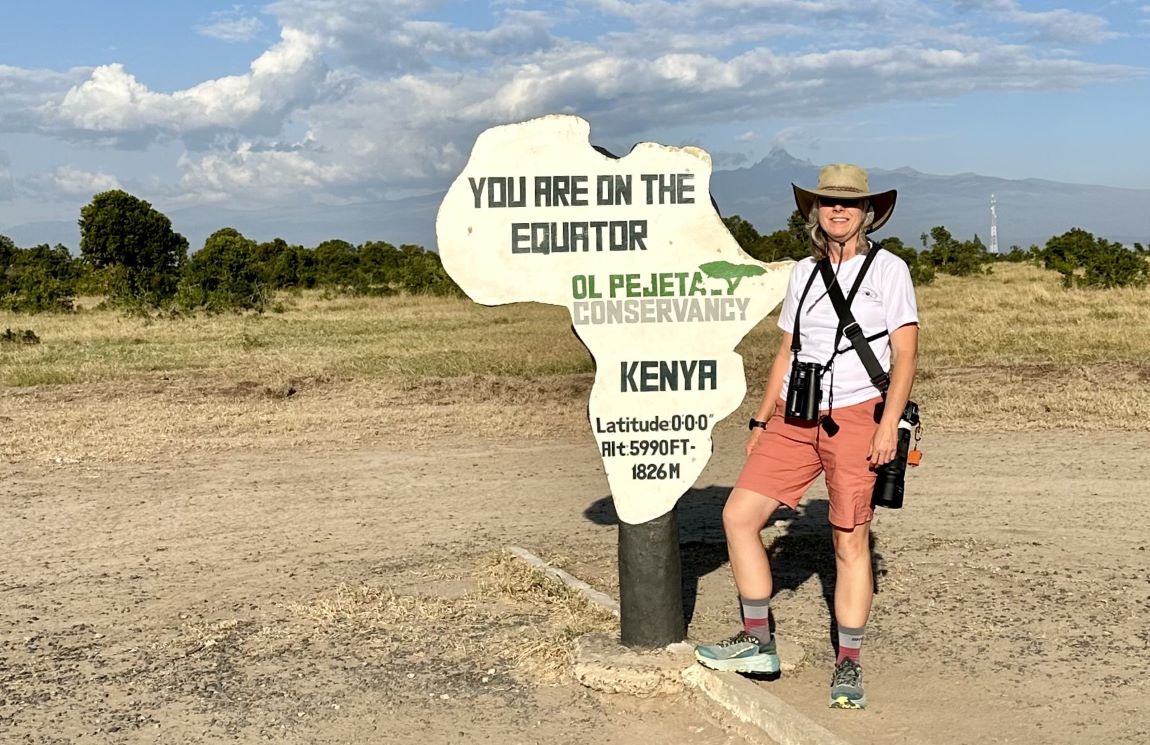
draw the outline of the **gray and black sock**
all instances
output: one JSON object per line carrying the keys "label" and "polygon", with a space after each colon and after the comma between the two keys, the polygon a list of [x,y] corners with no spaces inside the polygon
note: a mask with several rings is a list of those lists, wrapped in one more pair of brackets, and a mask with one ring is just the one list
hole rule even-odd
{"label": "gray and black sock", "polygon": [[746,632],[758,638],[761,644],[766,645],[773,641],[773,636],[770,629],[770,615],[769,598],[763,599],[750,599],[740,597],[740,601],[744,627]]}
{"label": "gray and black sock", "polygon": [[839,649],[836,664],[848,658],[857,663],[859,662],[861,647],[864,638],[865,626],[855,628],[839,625],[838,629]]}

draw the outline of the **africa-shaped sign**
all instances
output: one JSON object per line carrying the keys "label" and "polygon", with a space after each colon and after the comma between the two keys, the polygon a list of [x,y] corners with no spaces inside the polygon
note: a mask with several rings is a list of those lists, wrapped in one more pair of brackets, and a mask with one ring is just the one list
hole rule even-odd
{"label": "africa-shaped sign", "polygon": [[567,306],[575,330],[595,358],[597,369],[589,403],[589,420],[599,446],[619,519],[635,525],[665,515],[700,475],[712,452],[711,434],[716,424],[740,406],[746,391],[744,368],[734,346],[784,298],[790,262],[762,265],[741,251],[713,207],[709,194],[711,159],[704,150],[641,143],[622,159],[602,154],[589,144],[590,125],[579,117],[555,115],[486,130],[478,138],[465,169],[446,194],[437,218],[438,247],[446,271],[474,301],[489,305],[534,301]]}

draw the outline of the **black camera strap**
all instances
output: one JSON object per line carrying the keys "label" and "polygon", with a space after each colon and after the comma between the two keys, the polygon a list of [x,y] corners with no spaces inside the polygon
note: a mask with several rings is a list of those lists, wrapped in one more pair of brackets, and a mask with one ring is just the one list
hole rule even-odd
{"label": "black camera strap", "polygon": [[802,311],[802,306],[806,299],[813,284],[817,272],[812,270],[799,300],[795,313],[795,318],[792,337],[791,350],[796,357],[801,348],[800,331]]}
{"label": "black camera strap", "polygon": [[[853,300],[867,271],[881,248],[877,243],[868,251],[850,292],[850,301],[844,296],[830,265],[829,259],[825,257],[816,263],[827,289],[827,293],[840,320],[839,330],[836,335],[835,354],[838,355],[838,340],[845,335],[857,353],[873,385],[885,396],[890,381],[888,372],[883,369],[869,344],[869,340],[857,322],[850,309],[850,304]],[[880,338],[886,331],[870,338]]]}

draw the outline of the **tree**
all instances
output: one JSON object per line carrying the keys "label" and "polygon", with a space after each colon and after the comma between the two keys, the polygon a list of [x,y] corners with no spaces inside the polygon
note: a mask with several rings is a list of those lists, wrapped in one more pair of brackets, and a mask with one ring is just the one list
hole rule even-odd
{"label": "tree", "polygon": [[1084,265],[1086,258],[1095,248],[1095,237],[1081,228],[1073,228],[1067,232],[1049,239],[1041,253],[1042,264],[1046,269],[1055,271],[1063,275],[1063,284],[1068,287],[1073,285],[1073,276],[1076,270]]}
{"label": "tree", "polygon": [[187,265],[180,283],[177,299],[179,305],[187,309],[202,309],[214,313],[229,311],[250,310],[263,311],[269,295],[269,288],[261,275],[256,243],[246,238],[238,231],[230,227],[218,230],[207,239],[203,248],[194,253]]}
{"label": "tree", "polygon": [[337,239],[324,241],[316,247],[314,252],[316,263],[317,282],[320,286],[335,288],[355,288],[357,284],[357,278],[358,260],[356,248],[346,241]]}
{"label": "tree", "polygon": [[745,252],[750,253],[757,243],[761,240],[761,236],[752,224],[742,218],[738,215],[733,215],[728,217],[722,218],[724,224],[739,245]]}
{"label": "tree", "polygon": [[100,271],[102,288],[113,303],[138,307],[158,307],[174,296],[187,255],[187,240],[181,235],[173,231],[170,220],[148,203],[119,189],[97,194],[81,211],[79,223],[81,235],[80,249],[84,260]]}
{"label": "tree", "polygon": [[18,249],[12,240],[8,237],[4,235],[0,235],[0,269],[8,267],[14,258]]}
{"label": "tree", "polygon": [[768,263],[788,259],[801,259],[810,255],[809,246],[809,237],[806,232],[806,219],[795,209],[788,218],[787,227],[765,236],[759,234],[752,224],[735,214],[722,220],[743,250],[757,260]]}
{"label": "tree", "polygon": [[[921,254],[918,261],[925,261],[939,271],[956,276],[967,276],[988,273],[984,266],[991,262],[992,258],[976,235],[973,241],[958,241],[944,226],[936,226],[929,231],[930,244],[929,249]],[[924,245],[927,236],[923,233]]]}
{"label": "tree", "polygon": [[1031,249],[1023,249],[1017,245],[1012,245],[1007,253],[998,257],[998,260],[1010,263],[1023,263],[1032,260],[1034,256]]}
{"label": "tree", "polygon": [[805,249],[809,243],[810,237],[807,231],[807,217],[802,214],[797,208],[788,216],[787,231],[791,233],[796,241],[802,244]]}
{"label": "tree", "polygon": [[400,270],[405,260],[404,253],[393,245],[383,241],[371,241],[361,245],[358,250],[359,272],[364,290],[376,294],[386,294],[392,291],[391,285],[400,283]]}
{"label": "tree", "polygon": [[905,245],[900,238],[892,236],[881,240],[882,248],[896,255],[906,263],[910,271],[912,282],[916,285],[926,285],[932,283],[936,273],[934,267],[927,261],[921,260],[918,252],[911,247]]}
{"label": "tree", "polygon": [[1144,286],[1150,278],[1150,266],[1143,257],[1125,248],[1122,244],[1098,238],[1096,250],[1090,254],[1085,263],[1082,277],[1075,280],[1079,286],[1096,288],[1139,287]]}
{"label": "tree", "polygon": [[1074,228],[1065,233],[1051,238],[1041,252],[1041,259],[1045,267],[1061,273],[1064,287],[1082,287],[1105,288],[1145,285],[1150,278],[1150,266],[1143,257],[1127,249],[1118,243],[1099,238],[1080,228]]}
{"label": "tree", "polygon": [[63,245],[52,247],[44,244],[28,249],[19,249],[6,236],[0,236],[0,307],[11,311],[28,313],[51,312],[65,312],[73,310],[76,282],[81,273],[77,262]]}
{"label": "tree", "polygon": [[463,292],[444,270],[438,254],[410,244],[401,245],[399,250],[404,256],[404,262],[399,271],[399,280],[403,288],[408,292],[415,294],[447,295],[462,296]]}
{"label": "tree", "polygon": [[273,289],[302,288],[311,288],[317,286],[315,254],[299,245],[291,245],[279,237],[272,241],[258,244],[256,251],[261,277],[268,287]]}

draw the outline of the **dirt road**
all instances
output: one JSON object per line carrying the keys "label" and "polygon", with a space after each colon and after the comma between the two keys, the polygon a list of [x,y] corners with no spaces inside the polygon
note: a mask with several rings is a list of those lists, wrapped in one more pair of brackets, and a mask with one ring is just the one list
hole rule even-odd
{"label": "dirt road", "polygon": [[[415,450],[368,446],[353,450],[241,452],[141,464],[0,465],[0,529],[6,556],[0,579],[0,742],[275,742],[740,743],[683,699],[640,700],[596,695],[571,683],[544,685],[514,670],[514,646],[539,619],[481,593],[484,563],[492,551],[516,542],[614,593],[615,529],[601,466],[590,436],[571,441],[441,440]],[[879,591],[863,654],[871,709],[860,714],[825,709],[830,653],[824,589],[832,580],[823,491],[814,490],[801,513],[782,516],[763,533],[776,566],[778,631],[804,645],[809,659],[797,672],[765,686],[854,743],[1142,743],[1150,740],[1146,665],[1150,657],[1150,499],[1150,434],[935,435],[929,439],[925,466],[913,473],[907,509],[878,516]],[[737,618],[719,522],[722,499],[737,469],[742,432],[724,424],[715,455],[696,490],[681,503],[685,584],[693,638],[708,639],[729,632]],[[332,622],[354,588],[374,588],[374,625]]]}

